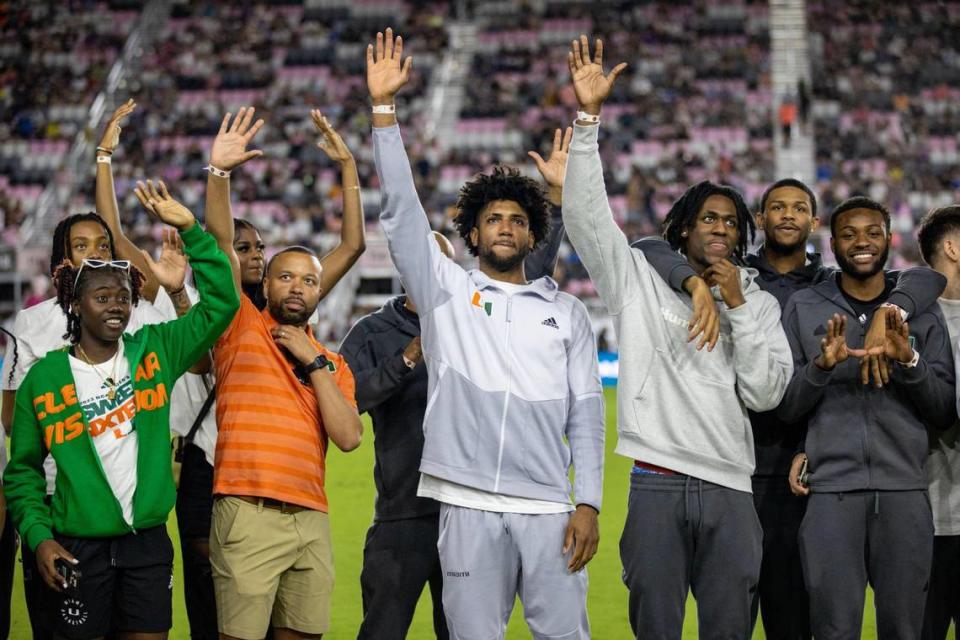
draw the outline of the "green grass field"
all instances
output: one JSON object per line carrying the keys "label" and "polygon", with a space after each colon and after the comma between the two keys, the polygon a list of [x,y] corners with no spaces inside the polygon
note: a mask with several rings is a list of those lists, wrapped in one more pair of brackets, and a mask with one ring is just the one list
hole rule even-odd
{"label": "green grass field", "polygon": [[[361,617],[359,578],[365,532],[372,519],[374,492],[372,476],[373,458],[372,436],[366,421],[365,443],[356,451],[346,455],[335,450],[329,455],[327,478],[333,540],[337,574],[332,611],[332,628],[325,638],[329,640],[344,640],[355,638]],[[630,461],[613,453],[616,440],[615,415],[615,391],[607,390],[607,451],[605,479],[604,509],[600,516],[601,543],[599,551],[589,566],[590,582],[588,605],[593,637],[599,640],[630,638],[626,606],[628,593],[620,578],[621,569],[618,551],[618,542],[626,511]],[[11,638],[17,640],[29,638],[30,634],[22,593],[22,582],[18,568],[13,598]],[[182,593],[179,557],[175,565],[174,608],[174,627],[169,638],[177,640],[189,638]],[[426,640],[433,637],[430,617],[431,603],[427,593],[421,600],[408,637],[412,640]],[[508,640],[529,638],[518,601],[507,634]],[[688,602],[683,638],[697,638],[696,609],[692,597]],[[876,638],[872,598],[868,598],[863,631],[863,638]],[[175,518],[172,513],[169,528],[172,538],[178,535]],[[758,629],[753,638],[763,638],[762,631]]]}

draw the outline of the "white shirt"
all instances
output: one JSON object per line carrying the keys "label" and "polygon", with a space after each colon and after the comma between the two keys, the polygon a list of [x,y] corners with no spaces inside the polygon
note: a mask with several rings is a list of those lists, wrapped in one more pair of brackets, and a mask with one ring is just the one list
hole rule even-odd
{"label": "white shirt", "polygon": [[[137,484],[138,435],[134,426],[136,406],[129,364],[124,356],[122,338],[114,358],[93,366],[71,355],[69,360],[76,387],[77,396],[103,469],[109,484],[121,507],[124,519],[128,525],[133,525],[133,498]],[[109,393],[111,386],[115,392],[114,399],[109,399]],[[108,384],[112,380],[116,385]]]}
{"label": "white shirt", "polygon": [[[63,336],[66,332],[66,317],[54,297],[17,313],[12,332],[16,338],[16,354],[11,346],[8,347],[3,363],[0,386],[3,390],[16,391],[32,365],[50,351],[61,348],[70,344]],[[125,333],[133,333],[144,325],[160,323],[167,319],[148,301],[142,300],[132,310]],[[48,456],[44,462],[48,495],[52,495],[55,487],[56,467],[52,457]],[[157,297],[166,296],[165,292],[161,289]]]}
{"label": "white shirt", "polygon": [[539,514],[552,514],[570,512],[575,509],[572,504],[492,493],[452,482],[426,474],[421,473],[417,494],[420,497],[431,498],[443,503],[474,509],[502,513]]}
{"label": "white shirt", "polygon": [[[210,391],[213,387],[213,374],[207,377],[209,382],[205,382],[203,376],[187,372],[177,380],[171,393],[169,423],[171,431],[182,436],[186,436],[205,402]],[[194,437],[192,442],[202,450],[208,463],[213,466],[217,435],[216,414],[216,405],[214,401]],[[166,320],[176,320],[176,311],[168,295],[162,288],[153,304],[157,311]],[[199,298],[196,289],[189,285],[185,285],[187,295],[193,305]]]}
{"label": "white shirt", "polygon": [[[955,422],[948,430],[940,434],[938,440],[930,452],[927,465],[927,476],[929,484],[929,496],[934,518],[935,535],[940,536],[960,535],[960,422]],[[955,345],[955,355],[960,366],[960,345],[957,340],[960,336],[960,301],[940,298],[939,303],[946,320],[951,343]]]}

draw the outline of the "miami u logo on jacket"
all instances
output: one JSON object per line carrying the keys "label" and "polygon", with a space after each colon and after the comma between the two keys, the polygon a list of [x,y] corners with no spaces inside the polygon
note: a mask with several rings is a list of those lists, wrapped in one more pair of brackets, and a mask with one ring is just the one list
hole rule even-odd
{"label": "miami u logo on jacket", "polygon": [[475,292],[472,299],[471,304],[476,307],[483,309],[489,317],[492,313],[492,302],[486,302],[482,301],[481,296],[479,292]]}

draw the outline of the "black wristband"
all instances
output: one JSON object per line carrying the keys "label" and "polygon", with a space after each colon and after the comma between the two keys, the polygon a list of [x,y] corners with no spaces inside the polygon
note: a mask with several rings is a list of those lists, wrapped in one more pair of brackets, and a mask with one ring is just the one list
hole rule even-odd
{"label": "black wristband", "polygon": [[318,354],[314,360],[308,364],[302,366],[302,371],[307,375],[311,374],[312,372],[329,366],[329,361],[324,354]]}

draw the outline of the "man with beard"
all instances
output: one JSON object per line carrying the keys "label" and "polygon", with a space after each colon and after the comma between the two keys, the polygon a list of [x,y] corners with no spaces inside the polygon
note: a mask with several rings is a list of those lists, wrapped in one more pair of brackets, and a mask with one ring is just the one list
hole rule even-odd
{"label": "man with beard", "polygon": [[[525,256],[547,237],[550,206],[540,185],[511,168],[496,167],[491,174],[480,174],[461,188],[455,225],[471,253],[479,257],[479,270],[466,271],[443,255],[431,235],[428,220],[418,198],[395,114],[394,95],[408,81],[411,59],[402,61],[402,41],[388,29],[367,52],[367,79],[373,105],[375,159],[382,190],[381,220],[393,259],[410,296],[416,301],[420,320],[423,357],[428,369],[428,403],[422,424],[425,436],[418,494],[441,502],[438,549],[443,576],[443,604],[452,638],[501,638],[518,594],[533,637],[590,638],[586,607],[587,576],[583,569],[597,549],[604,446],[603,403],[594,336],[586,307],[547,276],[528,283],[523,271]],[[569,477],[571,460],[575,469],[573,505]]]}
{"label": "man with beard", "polygon": [[[325,457],[329,439],[345,452],[360,445],[362,426],[355,407],[353,375],[341,357],[325,349],[313,336],[307,322],[319,302],[321,270],[317,256],[307,248],[294,246],[277,253],[267,265],[264,287],[267,309],[259,312],[247,296],[241,296],[241,309],[215,347],[218,434],[213,492],[216,496],[210,540],[210,560],[213,571],[221,638],[262,639],[272,623],[276,639],[312,637],[328,630],[333,571],[325,488]],[[231,255],[236,286],[240,289],[238,261]]]}
{"label": "man with beard", "polygon": [[[214,361],[217,383],[217,422],[219,428],[214,469],[214,510],[210,538],[210,561],[213,571],[220,638],[260,639],[272,625],[274,639],[318,637],[328,630],[333,570],[325,479],[325,458],[329,439],[343,451],[351,451],[360,445],[362,429],[354,398],[354,379],[345,361],[315,340],[308,322],[321,297],[321,264],[313,250],[294,245],[280,251],[268,262],[262,288],[267,307],[260,312],[248,296],[241,296],[240,310],[215,346]],[[210,227],[223,236],[223,228],[233,229],[228,205],[211,208]],[[235,286],[242,290],[240,262],[231,241],[220,244],[230,259]],[[211,166],[211,174],[225,181],[230,172]],[[230,192],[224,187],[219,194],[228,204]]]}
{"label": "man with beard", "polygon": [[[419,468],[424,443],[423,419],[427,403],[427,368],[423,363],[418,311],[412,297],[402,294],[388,301],[381,309],[359,320],[345,337],[340,350],[355,375],[358,409],[371,416],[375,453],[374,478],[377,490],[374,519],[367,533],[360,576],[364,615],[358,634],[358,640],[405,638],[425,584],[429,584],[433,605],[434,627],[438,640],[450,637],[442,605],[442,574],[437,547],[440,504],[434,500],[417,496]],[[526,279],[535,280],[554,272],[564,229],[559,214],[563,177],[572,129],[568,127],[565,138],[560,128],[555,131],[552,152],[546,162],[536,152],[530,152],[549,188],[548,197],[554,209],[549,238],[523,260]],[[444,256],[454,259],[452,243],[439,232],[433,232]]]}
{"label": "man with beard", "polygon": [[[808,461],[810,497],[798,540],[809,595],[812,634],[819,639],[860,637],[865,591],[868,581],[874,589],[879,637],[912,638],[920,637],[933,543],[933,526],[924,467],[928,449],[928,429],[947,429],[956,418],[953,355],[943,315],[936,305],[912,318],[909,327],[895,310],[880,308],[889,298],[891,287],[882,270],[889,252],[890,215],[882,205],[862,196],[841,202],[831,216],[831,245],[842,272],[792,296],[784,312],[784,324],[794,357],[795,372],[778,412],[785,421],[808,421],[805,449]],[[862,356],[867,324],[874,314],[883,315],[888,330],[882,352],[893,364],[884,387],[864,386],[855,356]]]}
{"label": "man with beard", "polygon": [[[775,411],[759,412],[750,411],[756,461],[752,484],[755,505],[763,530],[763,557],[758,588],[754,598],[752,615],[755,622],[758,610],[762,613],[765,636],[772,639],[810,638],[809,605],[804,584],[797,537],[807,501],[791,494],[787,480],[792,458],[801,445],[805,428],[802,422],[788,424],[779,419]],[[757,252],[746,256],[746,265],[758,271],[757,284],[776,298],[782,310],[792,294],[830,278],[835,270],[822,264],[821,255],[805,252],[810,234],[819,226],[816,197],[807,185],[796,179],[782,179],[769,186],[761,197],[756,223],[764,232],[764,243]],[[887,303],[901,308],[905,315],[931,306],[943,287],[943,278],[930,268],[905,270],[899,278],[900,288],[893,290]],[[669,280],[680,290],[685,279],[699,277],[687,261],[660,238],[647,238],[634,243],[662,277]],[[884,315],[876,315],[870,324],[865,343],[871,346],[883,344],[886,331]],[[879,368],[884,365],[879,356],[861,359],[862,382],[868,383],[868,373],[878,372],[876,383],[883,384]],[[887,274],[890,285],[897,281],[896,274]]]}
{"label": "man with beard", "polygon": [[[564,186],[563,211],[567,233],[616,323],[620,346],[620,377],[618,385],[618,453],[634,460],[627,517],[620,543],[624,582],[629,590],[629,620],[636,638],[679,638],[682,632],[688,590],[696,597],[701,637],[738,638],[749,637],[751,603],[760,570],[762,533],[750,492],[754,455],[747,409],[762,411],[776,408],[792,373],[792,363],[776,300],[757,285],[755,273],[734,265],[744,255],[755,225],[741,195],[734,189],[704,181],[687,189],[671,208],[664,222],[664,237],[700,277],[683,279],[688,293],[679,294],[655,272],[640,250],[632,248],[613,218],[605,190],[598,140],[601,109],[623,64],[605,76],[602,66],[602,45],[598,40],[595,59],[591,59],[586,36],[574,43],[568,61],[579,106]],[[720,316],[706,320],[720,329],[707,350],[691,341],[702,327],[687,322],[691,307],[704,297],[712,308],[716,296]]]}

